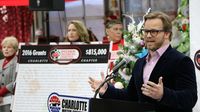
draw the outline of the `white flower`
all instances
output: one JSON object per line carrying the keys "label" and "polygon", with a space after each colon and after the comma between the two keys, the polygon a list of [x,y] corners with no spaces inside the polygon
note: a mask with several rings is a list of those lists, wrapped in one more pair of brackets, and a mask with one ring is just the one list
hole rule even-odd
{"label": "white flower", "polygon": [[143,23],[141,20],[137,26],[137,32],[140,32],[141,28],[142,28],[144,23]]}
{"label": "white flower", "polygon": [[131,45],[129,48],[129,52],[133,54],[135,54],[137,52],[137,48],[135,46]]}
{"label": "white flower", "polygon": [[143,41],[143,39],[142,41],[140,37],[134,37],[133,39],[132,37],[133,43],[133,44],[137,46],[141,44]]}
{"label": "white flower", "polygon": [[136,33],[136,28],[135,23],[132,23],[128,24],[128,32],[131,32],[132,34]]}
{"label": "white flower", "polygon": [[128,25],[127,30],[128,28],[128,32],[132,32],[130,33],[135,34],[137,30],[137,26],[135,25],[135,21],[133,15],[130,15],[124,14],[124,16],[129,18],[130,20],[131,18],[131,21]]}
{"label": "white flower", "polygon": [[123,84],[120,82],[116,82],[114,85],[115,88],[122,89],[124,88]]}

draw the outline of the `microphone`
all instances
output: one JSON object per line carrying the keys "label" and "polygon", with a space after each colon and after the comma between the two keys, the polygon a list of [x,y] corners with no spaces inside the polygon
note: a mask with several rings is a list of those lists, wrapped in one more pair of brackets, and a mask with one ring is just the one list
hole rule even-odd
{"label": "microphone", "polygon": [[111,72],[110,74],[116,74],[114,73],[118,72],[119,68],[127,64],[131,61],[131,59],[127,57],[123,58],[116,66],[115,65]]}
{"label": "microphone", "polygon": [[112,79],[116,76],[118,76],[114,73],[118,72],[118,71],[120,67],[125,65],[129,63],[131,60],[130,58],[126,57],[122,59],[112,70],[108,76],[107,74],[108,78],[107,76],[104,80],[99,86],[96,90],[94,96],[95,99],[97,95],[98,94],[101,87],[107,82]]}

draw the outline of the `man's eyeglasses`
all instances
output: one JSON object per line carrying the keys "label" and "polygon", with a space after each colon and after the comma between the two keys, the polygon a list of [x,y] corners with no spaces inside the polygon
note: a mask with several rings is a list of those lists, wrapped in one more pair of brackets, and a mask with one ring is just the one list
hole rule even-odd
{"label": "man's eyeglasses", "polygon": [[151,30],[143,29],[141,30],[143,35],[145,36],[149,35],[147,34],[150,33],[150,35],[154,37],[158,35],[159,32],[165,32],[165,30],[159,30],[153,29]]}

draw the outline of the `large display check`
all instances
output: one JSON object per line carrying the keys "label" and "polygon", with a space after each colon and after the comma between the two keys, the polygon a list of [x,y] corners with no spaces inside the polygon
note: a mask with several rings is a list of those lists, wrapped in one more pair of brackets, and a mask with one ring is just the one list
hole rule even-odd
{"label": "large display check", "polygon": [[[99,78],[100,80],[100,72],[106,72],[108,64],[109,52],[109,44],[88,44],[86,45],[22,45],[19,51],[19,57],[18,62],[19,64],[18,69],[18,73],[16,81],[16,86],[15,95],[14,99],[13,112],[49,112],[49,106],[54,105],[52,104],[59,101],[56,98],[49,100],[49,98],[52,93],[56,93],[59,97],[60,94],[61,96],[65,95],[83,97],[89,98],[93,97],[94,93],[92,92],[90,87],[88,83],[88,76]],[[58,102],[60,103],[55,103],[62,107],[62,101]]]}

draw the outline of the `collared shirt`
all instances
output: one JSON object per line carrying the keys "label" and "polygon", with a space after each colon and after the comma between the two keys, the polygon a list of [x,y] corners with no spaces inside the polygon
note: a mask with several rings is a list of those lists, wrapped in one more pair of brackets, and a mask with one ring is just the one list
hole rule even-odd
{"label": "collared shirt", "polygon": [[148,79],[149,80],[151,73],[153,70],[156,64],[162,55],[167,49],[169,46],[169,44],[166,45],[161,47],[154,52],[153,52],[151,56],[150,55],[149,53],[146,58],[146,63],[144,67],[143,74],[143,79],[144,83],[147,83]]}

